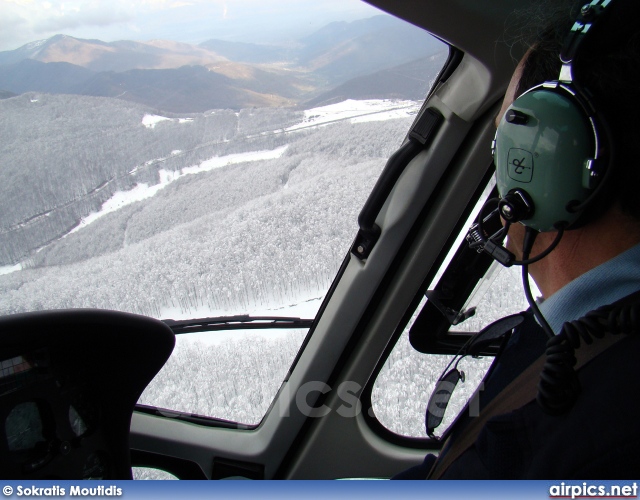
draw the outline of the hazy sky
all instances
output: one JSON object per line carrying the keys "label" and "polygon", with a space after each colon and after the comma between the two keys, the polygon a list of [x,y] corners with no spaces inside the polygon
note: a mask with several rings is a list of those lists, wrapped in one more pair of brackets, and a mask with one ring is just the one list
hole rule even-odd
{"label": "hazy sky", "polygon": [[29,42],[46,38],[60,33],[83,38],[93,38],[109,41],[124,39],[146,40],[161,38],[195,43],[214,38],[243,41],[272,41],[311,32],[334,20],[351,20],[373,16],[381,12],[359,0],[112,0],[0,0],[0,50],[11,50]]}

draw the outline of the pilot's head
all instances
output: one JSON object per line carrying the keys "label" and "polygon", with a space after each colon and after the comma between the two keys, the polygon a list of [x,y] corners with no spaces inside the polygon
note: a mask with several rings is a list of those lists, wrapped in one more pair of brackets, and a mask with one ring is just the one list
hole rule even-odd
{"label": "pilot's head", "polygon": [[[595,17],[590,31],[580,38],[578,49],[573,53],[568,47],[566,38],[578,20],[589,22],[589,16],[580,15],[586,1],[565,0],[535,4],[538,11],[542,8],[549,13],[543,27],[530,20],[527,44],[529,49],[516,70],[499,116],[506,131],[500,162],[508,182],[519,175],[514,170],[524,174],[520,179],[539,202],[554,203],[554,189],[567,194],[559,203],[565,205],[573,199],[587,199],[605,175],[606,169],[613,166],[605,188],[599,190],[600,195],[589,201],[587,209],[577,211],[576,217],[538,213],[539,220],[529,224],[539,231],[553,231],[555,223],[566,220],[568,226],[576,228],[596,218],[615,203],[625,212],[640,220],[640,197],[637,192],[640,185],[640,170],[636,166],[638,159],[638,139],[640,135],[640,84],[640,3],[635,0],[611,0],[599,18]],[[561,77],[561,55],[572,60],[570,66],[572,79],[568,83],[568,92],[542,88],[537,93],[529,90],[546,82],[565,81],[566,73]],[[589,187],[584,166],[586,160],[599,154],[600,162]],[[540,171],[546,170],[551,176],[534,186],[528,161],[535,162]],[[504,114],[514,98],[518,98],[511,113],[512,123],[505,123]],[[520,123],[514,113],[530,119],[527,124]],[[574,162],[576,174],[565,174]],[[578,93],[577,105],[572,96],[573,92]],[[518,183],[510,183],[507,188],[519,187]],[[518,145],[518,140],[529,145],[524,147]],[[574,222],[578,215],[583,215],[578,223]],[[512,133],[516,143],[509,142]],[[541,18],[529,13],[528,18]]]}
{"label": "pilot's head", "polygon": [[[553,1],[555,8],[543,24],[530,22],[527,52],[515,71],[499,116],[494,152],[503,219],[511,213],[517,214],[510,231],[508,248],[519,258],[523,256],[524,226],[540,233],[531,252],[535,256],[551,246],[558,228],[567,229],[551,259],[532,264],[530,272],[546,298],[567,282],[640,241],[640,173],[637,150],[640,145],[640,22],[640,3],[636,0],[617,0],[592,2],[604,7],[604,14],[596,17],[588,34],[580,38],[578,51],[568,50],[567,38],[578,18],[584,24],[589,17],[580,13],[585,1]],[[560,57],[561,52],[572,64],[562,64]],[[577,268],[568,273],[569,264]],[[591,249],[602,250],[597,255]]]}

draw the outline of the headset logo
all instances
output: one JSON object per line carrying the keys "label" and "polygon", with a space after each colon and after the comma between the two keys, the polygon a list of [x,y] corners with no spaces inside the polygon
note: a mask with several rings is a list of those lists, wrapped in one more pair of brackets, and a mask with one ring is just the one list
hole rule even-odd
{"label": "headset logo", "polygon": [[508,159],[508,174],[510,178],[518,182],[527,183],[531,182],[533,175],[533,156],[531,152],[521,149],[513,148],[509,150]]}

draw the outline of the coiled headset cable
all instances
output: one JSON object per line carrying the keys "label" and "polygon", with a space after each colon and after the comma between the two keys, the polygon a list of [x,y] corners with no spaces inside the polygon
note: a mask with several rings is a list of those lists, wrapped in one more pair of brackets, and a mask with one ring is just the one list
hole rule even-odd
{"label": "coiled headset cable", "polygon": [[580,319],[565,323],[560,333],[549,340],[546,347],[546,360],[541,372],[536,401],[547,414],[558,415],[568,412],[577,399],[581,392],[580,382],[574,367],[577,363],[575,352],[584,343],[588,345],[592,344],[595,340],[604,338],[606,334],[615,335],[624,335],[637,334],[640,330],[640,291],[612,305],[603,306],[588,313]]}
{"label": "coiled headset cable", "polygon": [[556,335],[542,314],[532,293],[529,278],[529,265],[539,261],[556,248],[564,233],[564,226],[557,225],[558,234],[548,248],[531,259],[530,254],[538,234],[536,230],[526,227],[524,236],[522,260],[517,261],[512,253],[502,246],[502,240],[508,231],[509,223],[490,235],[484,228],[491,218],[498,215],[497,207],[487,214],[498,203],[495,199],[485,204],[476,223],[469,232],[467,239],[471,247],[488,253],[505,266],[522,265],[522,282],[527,301],[535,318],[549,339],[546,348],[546,360],[541,372],[536,400],[544,412],[553,415],[558,415],[568,412],[582,391],[575,368],[576,362],[575,350],[583,343],[591,344],[597,339],[603,338],[608,331],[614,335],[640,332],[640,292],[629,298],[612,305],[604,306],[588,313],[584,317],[564,324],[560,333]]}

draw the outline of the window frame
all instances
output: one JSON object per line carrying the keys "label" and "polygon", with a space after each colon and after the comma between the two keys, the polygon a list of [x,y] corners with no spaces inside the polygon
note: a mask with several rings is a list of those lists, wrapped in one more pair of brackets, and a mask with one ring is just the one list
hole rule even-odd
{"label": "window frame", "polygon": [[184,320],[161,320],[177,335],[187,336],[194,333],[209,333],[235,331],[242,332],[264,330],[307,330],[298,350],[291,360],[291,364],[277,388],[274,395],[260,421],[254,424],[248,424],[224,418],[193,413],[182,410],[141,403],[135,403],[134,411],[154,416],[175,419],[193,424],[210,427],[240,430],[256,430],[273,407],[273,402],[282,383],[287,379],[309,338],[315,319],[310,319],[291,317],[237,315],[221,317]]}
{"label": "window frame", "polygon": [[[381,371],[425,296],[428,288],[432,283],[454,245],[461,232],[467,230],[466,223],[494,175],[495,171],[492,162],[490,162],[481,182],[468,202],[453,230],[428,273],[417,294],[409,305],[380,358],[363,389],[360,399],[363,407],[371,410],[362,412],[363,417],[366,423],[379,437],[393,444],[407,448],[428,450],[441,447],[443,440],[427,437],[414,437],[397,434],[385,426],[376,416],[373,407],[372,397],[374,385]],[[449,331],[444,337],[449,340],[459,335]],[[464,239],[460,244],[456,253],[467,244]],[[473,293],[474,286],[463,300],[466,301]],[[442,354],[451,354],[452,350],[446,349]],[[456,339],[455,344],[463,343],[465,341]],[[467,338],[468,334],[463,334]]]}

